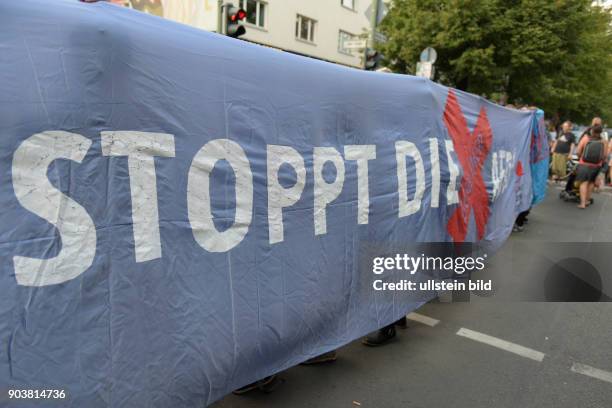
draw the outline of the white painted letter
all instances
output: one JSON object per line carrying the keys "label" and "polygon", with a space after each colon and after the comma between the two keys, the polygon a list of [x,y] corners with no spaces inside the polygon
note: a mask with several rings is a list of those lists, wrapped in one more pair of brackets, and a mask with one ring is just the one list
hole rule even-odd
{"label": "white painted letter", "polygon": [[158,204],[154,156],[175,157],[174,138],[171,134],[130,131],[102,131],[101,135],[103,155],[116,157],[121,156],[127,156],[130,181],[133,226],[136,262],[143,262],[156,259],[161,257],[161,250],[159,226]]}
{"label": "white painted letter", "polygon": [[[492,199],[494,201],[497,197],[498,193],[500,189],[501,180],[499,168],[498,156],[498,152],[493,152],[492,157],[492,176],[491,174],[493,188]],[[500,151],[500,157],[502,152]]]}
{"label": "white painted letter", "polygon": [[[294,149],[288,146],[272,145],[267,145],[267,171],[268,193],[268,213],[269,235],[270,244],[281,242],[284,240],[284,230],[282,209],[290,206],[296,203],[301,196],[305,185],[306,175],[303,157]],[[292,166],[296,173],[296,183],[292,187],[286,188],[279,184],[278,175],[280,166],[285,163]]]}
{"label": "white painted letter", "polygon": [[62,245],[61,249],[55,257],[46,259],[33,258],[18,256],[13,257],[16,280],[19,285],[37,287],[62,283],[77,277],[90,267],[95,256],[97,237],[94,223],[86,210],[76,202],[53,187],[47,177],[47,169],[55,159],[65,159],[81,163],[91,145],[91,141],[83,136],[63,131],[48,131],[30,136],[15,151],[12,164],[12,174],[13,186],[17,199],[23,207],[49,222],[58,229]]}
{"label": "white painted letter", "polygon": [[349,145],[344,147],[344,151],[346,160],[353,160],[357,161],[358,191],[358,224],[368,224],[369,218],[369,182],[368,161],[376,158],[376,145]]}
{"label": "white painted letter", "polygon": [[[406,141],[397,141],[395,144],[396,151],[397,171],[399,202],[399,218],[406,217],[419,211],[421,205],[421,201],[425,190],[425,173],[422,158],[419,151],[413,143]],[[414,198],[408,201],[408,188],[407,184],[408,180],[406,166],[406,156],[410,156],[414,161],[416,175],[415,173],[416,182]]]}
{"label": "white painted letter", "polygon": [[[226,252],[238,245],[244,238],[247,233],[252,220],[253,194],[253,179],[248,158],[240,145],[228,139],[217,139],[209,142],[198,151],[193,160],[189,171],[187,188],[188,214],[194,237],[200,246],[210,252]],[[218,160],[226,160],[234,171],[235,177],[235,217],[233,225],[223,232],[219,232],[214,225],[210,196],[210,176]]]}
{"label": "white painted letter", "polygon": [[445,140],[447,159],[449,170],[450,176],[450,180],[447,189],[447,205],[455,204],[459,202],[457,190],[457,179],[459,175],[459,168],[455,163],[450,152],[454,152],[454,148],[452,140]]}
{"label": "white painted letter", "polygon": [[[315,235],[327,234],[326,215],[326,209],[327,205],[336,199],[339,195],[343,187],[345,175],[345,168],[343,158],[336,149],[332,147],[315,147],[313,150],[314,191],[314,223]],[[336,176],[333,182],[327,183],[323,177],[323,167],[326,162],[332,162],[336,170]]]}
{"label": "white painted letter", "polygon": [[430,152],[431,172],[432,181],[431,204],[431,208],[439,208],[440,183],[440,169],[439,158],[438,143],[438,139],[434,138],[430,138],[429,141]]}

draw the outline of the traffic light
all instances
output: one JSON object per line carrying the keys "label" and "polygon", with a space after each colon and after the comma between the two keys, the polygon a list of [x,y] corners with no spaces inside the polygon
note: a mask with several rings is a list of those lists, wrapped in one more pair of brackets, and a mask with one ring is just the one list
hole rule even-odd
{"label": "traffic light", "polygon": [[383,55],[379,53],[379,52],[372,48],[367,48],[365,52],[365,70],[375,70],[378,68],[379,62],[383,59]]}
{"label": "traffic light", "polygon": [[246,29],[240,22],[246,18],[246,11],[229,3],[223,5],[225,17],[225,35],[235,38],[238,38],[246,33]]}

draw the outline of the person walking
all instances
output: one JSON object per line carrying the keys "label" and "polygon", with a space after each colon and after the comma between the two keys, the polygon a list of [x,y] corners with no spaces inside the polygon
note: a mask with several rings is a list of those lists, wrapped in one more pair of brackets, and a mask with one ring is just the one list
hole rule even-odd
{"label": "person walking", "polygon": [[603,141],[601,136],[603,129],[600,125],[595,125],[588,136],[582,138],[578,146],[577,151],[579,158],[579,164],[576,171],[576,181],[580,183],[580,203],[577,208],[585,209],[590,204],[592,195],[595,185],[595,181],[600,171],[604,161],[608,153],[608,145]]}
{"label": "person walking", "polygon": [[609,171],[608,178],[608,186],[612,186],[612,138],[611,138],[608,145],[608,173]]}
{"label": "person walking", "polygon": [[[579,143],[585,136],[591,135],[591,134],[593,127],[597,126],[601,126],[603,129],[603,122],[601,118],[599,117],[594,117],[592,120],[591,124],[592,125],[585,129],[585,130],[581,135],[579,139]],[[601,138],[604,142],[608,142],[609,137],[607,133],[608,132],[602,131]]]}
{"label": "person walking", "polygon": [[567,162],[569,157],[575,146],[575,135],[571,132],[572,124],[569,120],[562,124],[562,130],[554,142],[552,148],[552,176],[554,181],[558,181],[560,179],[564,179],[567,175]]}

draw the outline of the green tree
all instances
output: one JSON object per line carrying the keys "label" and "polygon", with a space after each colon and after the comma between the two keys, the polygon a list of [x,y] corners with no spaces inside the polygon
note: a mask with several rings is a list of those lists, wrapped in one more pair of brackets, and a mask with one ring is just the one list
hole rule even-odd
{"label": "green tree", "polygon": [[593,115],[600,115],[612,121],[612,36],[610,11],[592,5],[589,0],[395,0],[381,28],[388,38],[388,42],[378,46],[386,57],[388,65],[397,72],[414,73],[421,49],[432,45],[438,52],[436,78],[439,82],[490,98],[506,95],[511,102],[539,105],[550,115],[585,122]]}

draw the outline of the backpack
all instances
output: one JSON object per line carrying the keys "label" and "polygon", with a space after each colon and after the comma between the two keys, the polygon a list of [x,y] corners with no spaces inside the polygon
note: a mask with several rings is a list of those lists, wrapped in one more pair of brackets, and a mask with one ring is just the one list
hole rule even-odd
{"label": "backpack", "polygon": [[604,158],[604,149],[605,145],[599,140],[592,140],[586,143],[582,156],[582,161],[587,163],[596,164],[600,164]]}

